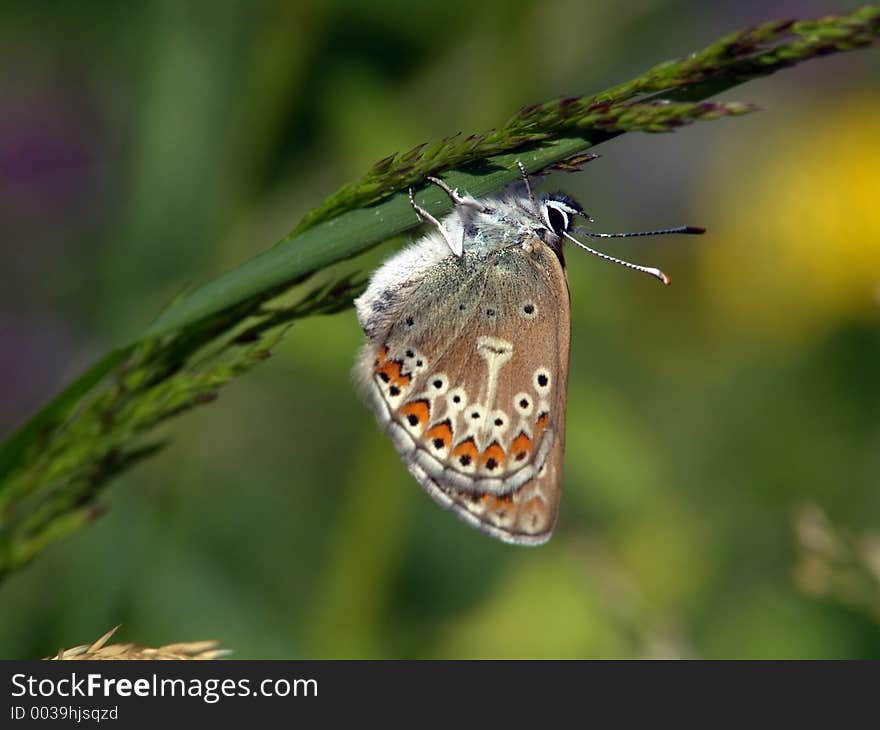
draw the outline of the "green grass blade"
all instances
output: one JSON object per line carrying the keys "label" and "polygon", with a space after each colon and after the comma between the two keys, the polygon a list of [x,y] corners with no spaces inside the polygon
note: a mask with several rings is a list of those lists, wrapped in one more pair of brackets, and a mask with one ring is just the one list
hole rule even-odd
{"label": "green grass blade", "polygon": [[6,441],[0,451],[0,484],[5,479],[30,446],[38,444],[42,434],[50,432],[51,428],[68,417],[80,400],[96,386],[110,373],[123,362],[131,348],[120,348],[109,353],[92,366],[46,405]]}

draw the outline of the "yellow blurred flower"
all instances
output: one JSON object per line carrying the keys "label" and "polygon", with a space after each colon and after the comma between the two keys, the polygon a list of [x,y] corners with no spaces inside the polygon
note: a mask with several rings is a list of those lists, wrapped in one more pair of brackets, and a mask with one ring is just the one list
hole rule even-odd
{"label": "yellow blurred flower", "polygon": [[740,158],[720,160],[716,170],[722,181],[708,188],[724,193],[713,198],[710,205],[721,210],[701,264],[709,301],[716,307],[721,324],[780,342],[800,342],[823,334],[840,322],[858,320],[880,322],[880,126],[880,96],[874,95],[798,109],[788,130],[775,137],[755,142]]}

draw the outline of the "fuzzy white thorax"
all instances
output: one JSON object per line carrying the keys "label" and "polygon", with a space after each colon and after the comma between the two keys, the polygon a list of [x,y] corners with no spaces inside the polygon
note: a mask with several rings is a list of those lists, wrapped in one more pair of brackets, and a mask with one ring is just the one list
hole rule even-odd
{"label": "fuzzy white thorax", "polygon": [[[354,301],[359,322],[369,336],[380,320],[392,319],[401,291],[421,280],[426,273],[445,259],[469,253],[482,255],[501,248],[519,244],[528,239],[533,240],[536,228],[547,227],[539,211],[535,210],[523,183],[514,183],[500,193],[479,201],[487,210],[480,210],[474,205],[457,205],[439,222],[445,231],[432,230],[388,259],[375,271],[365,292]],[[542,198],[539,207],[546,202]]]}
{"label": "fuzzy white thorax", "polygon": [[397,293],[401,288],[422,278],[426,272],[444,259],[450,257],[452,253],[443,237],[436,231],[432,231],[387,259],[372,275],[369,285],[364,293],[354,301],[358,320],[365,329],[377,311],[383,311],[383,299],[387,298],[388,292]]}

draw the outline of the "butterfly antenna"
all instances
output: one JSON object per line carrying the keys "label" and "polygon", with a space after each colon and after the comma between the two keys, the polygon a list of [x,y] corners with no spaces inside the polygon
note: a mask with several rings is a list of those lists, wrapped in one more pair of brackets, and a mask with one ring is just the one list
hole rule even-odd
{"label": "butterfly antenna", "polygon": [[604,260],[621,265],[627,268],[647,274],[656,278],[665,285],[669,285],[671,280],[664,272],[656,268],[642,266],[619,259],[594,249],[581,242],[566,232],[563,232],[563,235],[582,249]]}
{"label": "butterfly antenna", "polygon": [[689,226],[681,226],[673,228],[636,232],[606,233],[593,232],[580,229],[577,232],[593,238],[620,238],[676,234],[688,234],[699,235],[705,233],[706,229],[701,227]]}
{"label": "butterfly antenna", "polygon": [[538,206],[532,190],[528,173],[525,167],[521,161],[517,160],[516,164],[521,174],[530,201],[535,212],[539,212]]}
{"label": "butterfly antenna", "polygon": [[[705,233],[705,228],[692,226],[682,226],[673,228],[639,232],[601,233],[578,229],[578,233],[594,238],[620,238],[646,236],[674,234],[690,234],[697,235]],[[659,280],[665,285],[669,285],[672,280],[660,269],[638,265],[619,259],[589,247],[566,232],[563,235],[584,250],[600,258],[649,275]]]}

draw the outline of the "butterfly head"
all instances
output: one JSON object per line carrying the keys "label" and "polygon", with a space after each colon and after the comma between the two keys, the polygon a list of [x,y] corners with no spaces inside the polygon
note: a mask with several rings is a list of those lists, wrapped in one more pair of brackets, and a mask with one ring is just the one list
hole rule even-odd
{"label": "butterfly head", "polygon": [[567,195],[561,192],[555,192],[544,197],[539,201],[538,205],[542,220],[550,231],[560,238],[572,229],[575,217],[580,217],[588,222],[592,222],[592,218],[587,214],[579,203]]}
{"label": "butterfly head", "polygon": [[[543,241],[552,247],[562,261],[561,246],[563,237],[589,253],[605,260],[649,275],[668,285],[670,281],[668,276],[659,269],[630,263],[591,248],[570,234],[577,216],[590,224],[594,220],[575,200],[561,192],[552,193],[535,202],[528,188],[529,197],[535,204],[541,223],[541,228],[536,232]],[[617,238],[671,234],[675,233],[694,234],[702,234],[706,229],[692,226],[678,226],[680,227],[648,231],[617,233],[598,233],[583,229],[578,229],[578,233],[591,238]]]}

